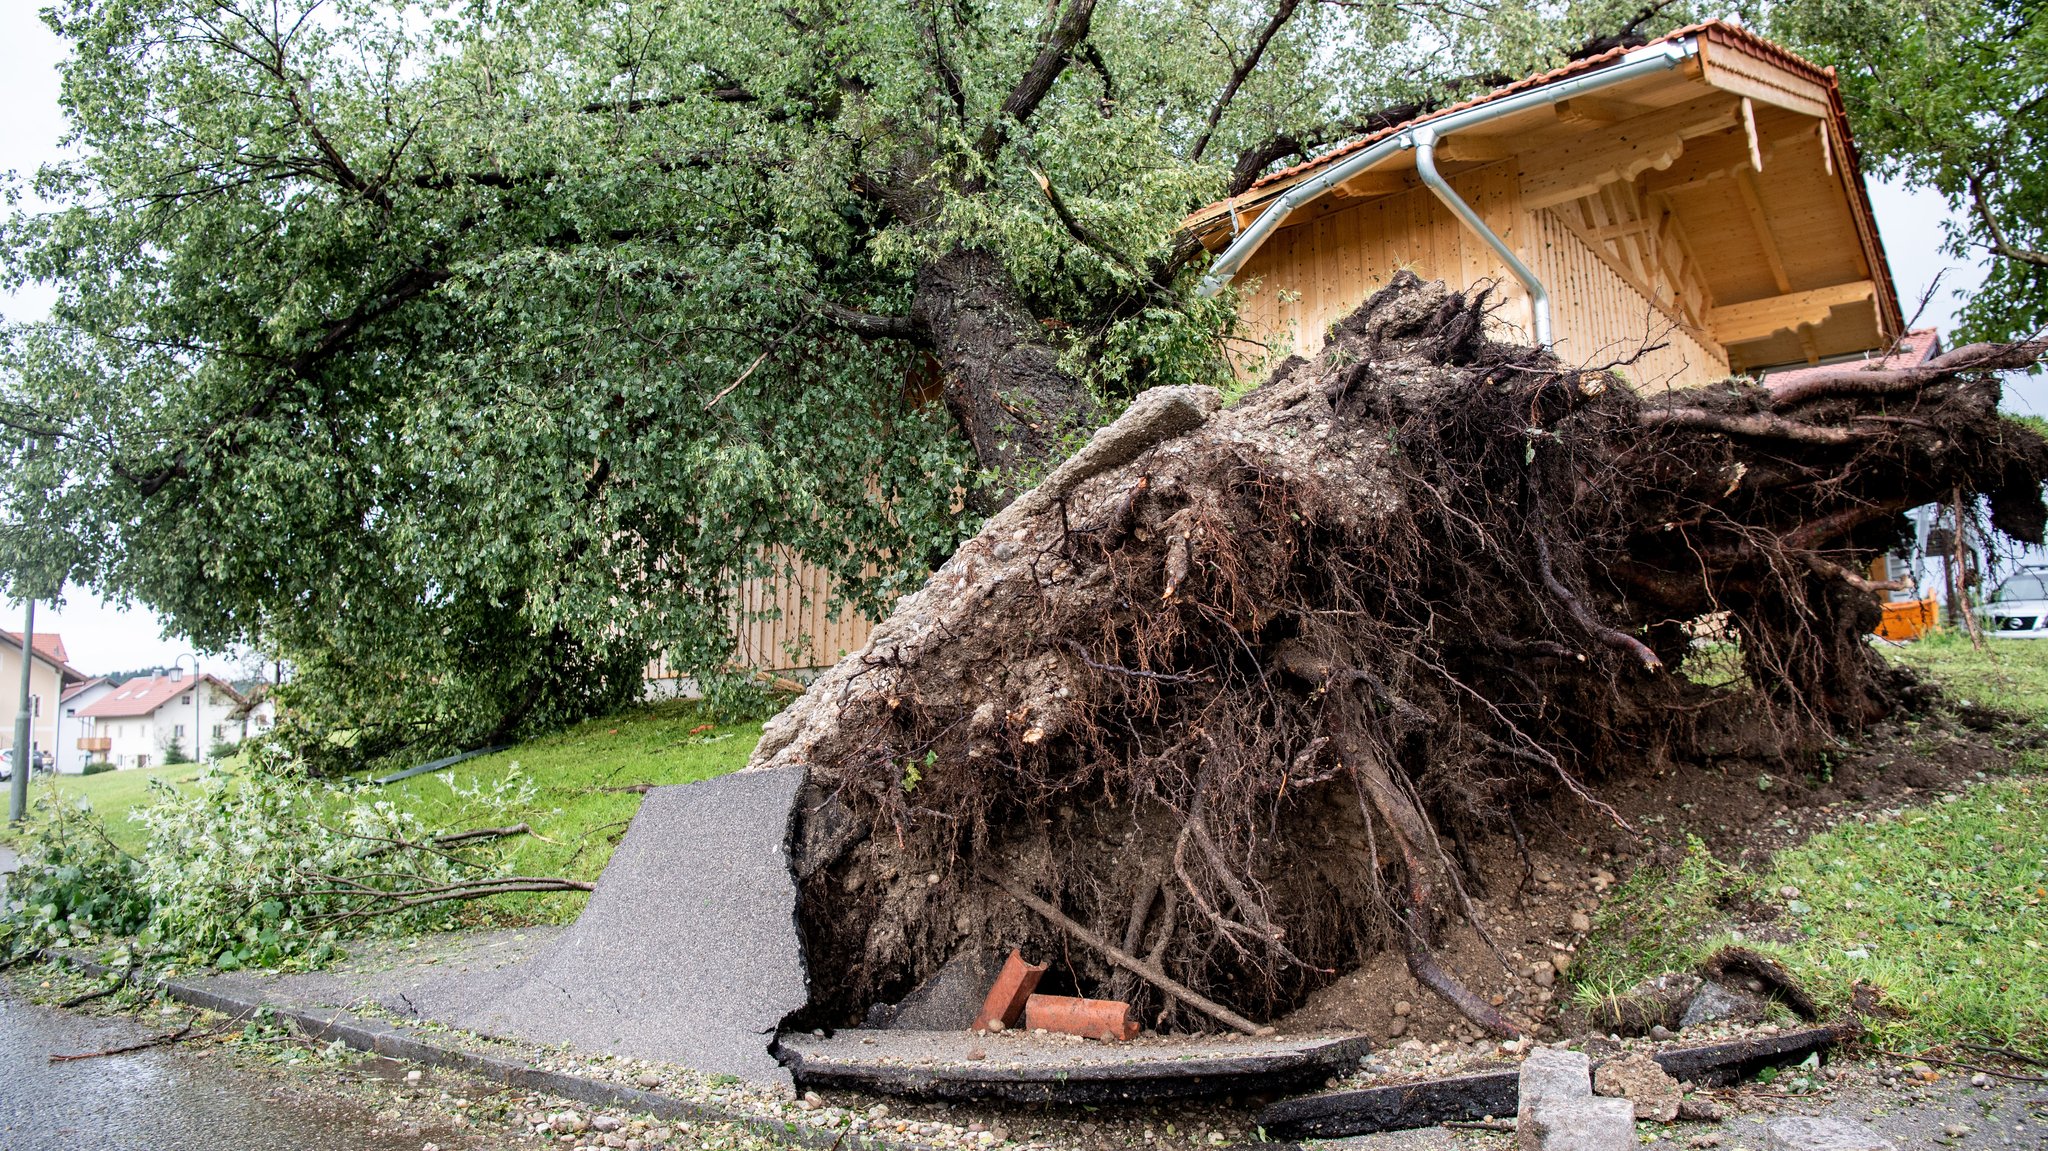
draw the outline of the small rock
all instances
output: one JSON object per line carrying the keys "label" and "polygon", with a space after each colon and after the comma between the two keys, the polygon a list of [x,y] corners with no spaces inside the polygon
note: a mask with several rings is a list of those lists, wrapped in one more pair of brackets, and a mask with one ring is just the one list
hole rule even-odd
{"label": "small rock", "polygon": [[593,1118],[590,1126],[595,1130],[601,1132],[609,1132],[619,1130],[623,1123],[618,1118],[608,1115],[601,1115]]}
{"label": "small rock", "polygon": [[1615,875],[1605,870],[1599,870],[1593,875],[1592,880],[1595,889],[1603,891],[1614,884],[1617,880]]}
{"label": "small rock", "polygon": [[1864,1124],[1847,1120],[1800,1117],[1775,1119],[1765,1129],[1764,1147],[1769,1151],[1896,1151],[1895,1145]]}
{"label": "small rock", "polygon": [[1545,965],[1538,968],[1531,977],[1538,986],[1548,988],[1554,984],[1557,976],[1556,968]]}
{"label": "small rock", "polygon": [[603,1146],[617,1151],[624,1148],[627,1142],[626,1136],[614,1131],[603,1134],[601,1141]]}
{"label": "small rock", "polygon": [[1766,1003],[1756,996],[1734,992],[1710,981],[1701,983],[1687,1004],[1680,1018],[1680,1030],[1702,1025],[1729,1021],[1741,1023],[1761,1021],[1766,1015]]}
{"label": "small rock", "polygon": [[1788,900],[1799,899],[1803,893],[1798,887],[1787,885],[1779,888],[1778,893],[1780,897]]}
{"label": "small rock", "polygon": [[422,1144],[421,1151],[440,1151],[439,1144],[429,1141]]}
{"label": "small rock", "polygon": [[1944,1126],[1943,1134],[1952,1139],[1959,1139],[1971,1133],[1973,1129],[1970,1125],[1962,1123],[1949,1123]]}
{"label": "small rock", "polygon": [[1593,1073],[1594,1092],[1602,1096],[1627,1098],[1633,1105],[1635,1119],[1669,1123],[1677,1118],[1684,1092],[1678,1082],[1648,1057],[1639,1053],[1633,1053],[1603,1062]]}
{"label": "small rock", "polygon": [[1006,1129],[1001,1127],[994,1127],[987,1133],[992,1136],[994,1142],[1006,1142],[1010,1137]]}
{"label": "small rock", "polygon": [[979,1047],[969,1048],[966,1054],[966,1058],[971,1061],[976,1061],[985,1060],[987,1057],[986,1051]]}
{"label": "small rock", "polygon": [[1719,1132],[1709,1132],[1690,1137],[1687,1142],[1687,1146],[1691,1148],[1711,1148],[1720,1146],[1724,1140],[1723,1134]]}
{"label": "small rock", "polygon": [[1397,1017],[1389,1026],[1386,1033],[1389,1038],[1398,1038],[1405,1034],[1407,1027],[1407,1019]]}
{"label": "small rock", "polygon": [[407,1072],[405,1076],[405,1082],[409,1085],[416,1085],[422,1081],[422,1071],[415,1069]]}
{"label": "small rock", "polygon": [[653,1070],[644,1070],[637,1075],[636,1081],[639,1086],[646,1089],[658,1088],[662,1082],[661,1076]]}
{"label": "small rock", "polygon": [[1980,1072],[1973,1075],[1970,1081],[1972,1086],[1981,1090],[1991,1088],[1994,1084],[1994,1080],[1987,1074]]}
{"label": "small rock", "polygon": [[1558,974],[1563,974],[1568,970],[1573,956],[1566,952],[1554,952],[1550,960],[1552,966]]}
{"label": "small rock", "polygon": [[865,1114],[869,1120],[880,1120],[890,1115],[890,1107],[885,1103],[877,1103],[870,1107]]}
{"label": "small rock", "polygon": [[1648,1033],[1649,1038],[1658,1041],[1667,1041],[1675,1038],[1675,1033],[1660,1023],[1651,1027]]}
{"label": "small rock", "polygon": [[812,1090],[804,1094],[797,1104],[800,1109],[807,1111],[819,1110],[824,1104],[822,1096]]}
{"label": "small rock", "polygon": [[1590,931],[1591,925],[1590,917],[1584,911],[1574,911],[1568,919],[1568,925],[1571,931],[1581,934]]}
{"label": "small rock", "polygon": [[992,1019],[987,1026],[987,1030],[992,1033],[1001,1033],[1007,1028],[1001,1019]]}
{"label": "small rock", "polygon": [[664,1142],[670,1139],[674,1133],[670,1128],[663,1126],[650,1127],[646,1134],[649,1140],[656,1142]]}
{"label": "small rock", "polygon": [[1700,1122],[1719,1122],[1727,1119],[1728,1109],[1719,1102],[1703,1097],[1689,1097],[1681,1102],[1679,1116],[1680,1120]]}
{"label": "small rock", "polygon": [[975,1136],[975,1141],[982,1146],[987,1146],[991,1145],[996,1141],[993,1133],[986,1130],[978,1132]]}
{"label": "small rock", "polygon": [[1405,1017],[1411,1014],[1412,1010],[1412,1005],[1407,1001],[1397,1001],[1394,1006],[1393,1011],[1396,1016]]}

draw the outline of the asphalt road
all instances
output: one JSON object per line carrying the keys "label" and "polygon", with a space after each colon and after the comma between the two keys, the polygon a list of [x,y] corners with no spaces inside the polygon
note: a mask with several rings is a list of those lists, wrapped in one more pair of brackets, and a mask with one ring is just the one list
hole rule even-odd
{"label": "asphalt road", "polygon": [[99,1050],[145,1039],[182,1022],[173,1017],[162,1030],[135,1019],[85,1017],[27,1003],[8,990],[0,989],[0,1148],[13,1151],[422,1151],[423,1136],[402,1134],[358,1105],[342,1100],[306,1102],[306,1092],[285,1090],[262,1072],[238,1066],[225,1052],[183,1045],[66,1063],[50,1063],[50,1054]]}

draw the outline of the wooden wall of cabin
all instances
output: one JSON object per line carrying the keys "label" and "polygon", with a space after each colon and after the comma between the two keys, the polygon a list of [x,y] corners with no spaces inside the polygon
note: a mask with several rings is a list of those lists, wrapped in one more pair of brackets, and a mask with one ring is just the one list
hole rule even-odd
{"label": "wooden wall of cabin", "polygon": [[[737,642],[731,661],[742,667],[767,671],[788,671],[830,666],[865,644],[873,625],[849,606],[841,610],[837,619],[830,618],[831,578],[825,570],[795,557],[783,558],[789,565],[782,578],[774,580],[750,579],[740,586],[730,620]],[[658,656],[645,670],[649,681],[677,679],[681,673]]]}
{"label": "wooden wall of cabin", "polygon": [[[1403,266],[1463,289],[1492,278],[1505,305],[1497,313],[1505,338],[1529,340],[1531,317],[1526,294],[1497,256],[1426,189],[1418,186],[1397,194],[1333,205],[1316,217],[1278,230],[1246,264],[1238,283],[1257,286],[1244,302],[1245,335],[1277,349],[1274,362],[1252,351],[1239,355],[1245,372],[1261,372],[1287,353],[1314,355],[1328,326],[1354,309]],[[1700,384],[1728,375],[1725,353],[1680,328],[1547,209],[1534,213],[1523,209],[1515,164],[1503,161],[1449,177],[1452,185],[1550,288],[1557,352],[1569,362],[1597,365],[1628,357],[1647,342],[1666,345],[1620,370],[1638,387]]]}

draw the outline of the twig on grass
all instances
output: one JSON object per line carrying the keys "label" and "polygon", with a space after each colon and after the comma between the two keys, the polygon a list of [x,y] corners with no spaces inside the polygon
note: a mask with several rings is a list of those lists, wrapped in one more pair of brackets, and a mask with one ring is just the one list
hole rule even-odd
{"label": "twig on grass", "polygon": [[118,973],[110,983],[96,990],[77,995],[62,1001],[57,1005],[63,1009],[70,1009],[114,994],[126,986],[140,969],[138,965],[130,965]]}
{"label": "twig on grass", "polygon": [[531,828],[527,823],[521,822],[511,826],[492,828],[480,828],[462,832],[434,836],[434,843],[445,846],[508,837],[531,833]]}

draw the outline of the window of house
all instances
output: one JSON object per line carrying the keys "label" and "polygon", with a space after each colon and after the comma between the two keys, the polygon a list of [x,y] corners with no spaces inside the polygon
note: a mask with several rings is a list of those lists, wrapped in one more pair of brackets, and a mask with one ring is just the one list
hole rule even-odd
{"label": "window of house", "polygon": [[212,738],[217,742],[224,740],[226,736],[226,724],[214,724],[212,731]]}
{"label": "window of house", "polygon": [[184,724],[175,724],[173,730],[173,739],[184,739],[186,732]]}
{"label": "window of house", "polygon": [[192,703],[192,697],[188,694],[181,699],[181,706],[190,706]]}
{"label": "window of house", "polygon": [[41,712],[41,698],[39,694],[31,695],[31,715],[39,719]]}

